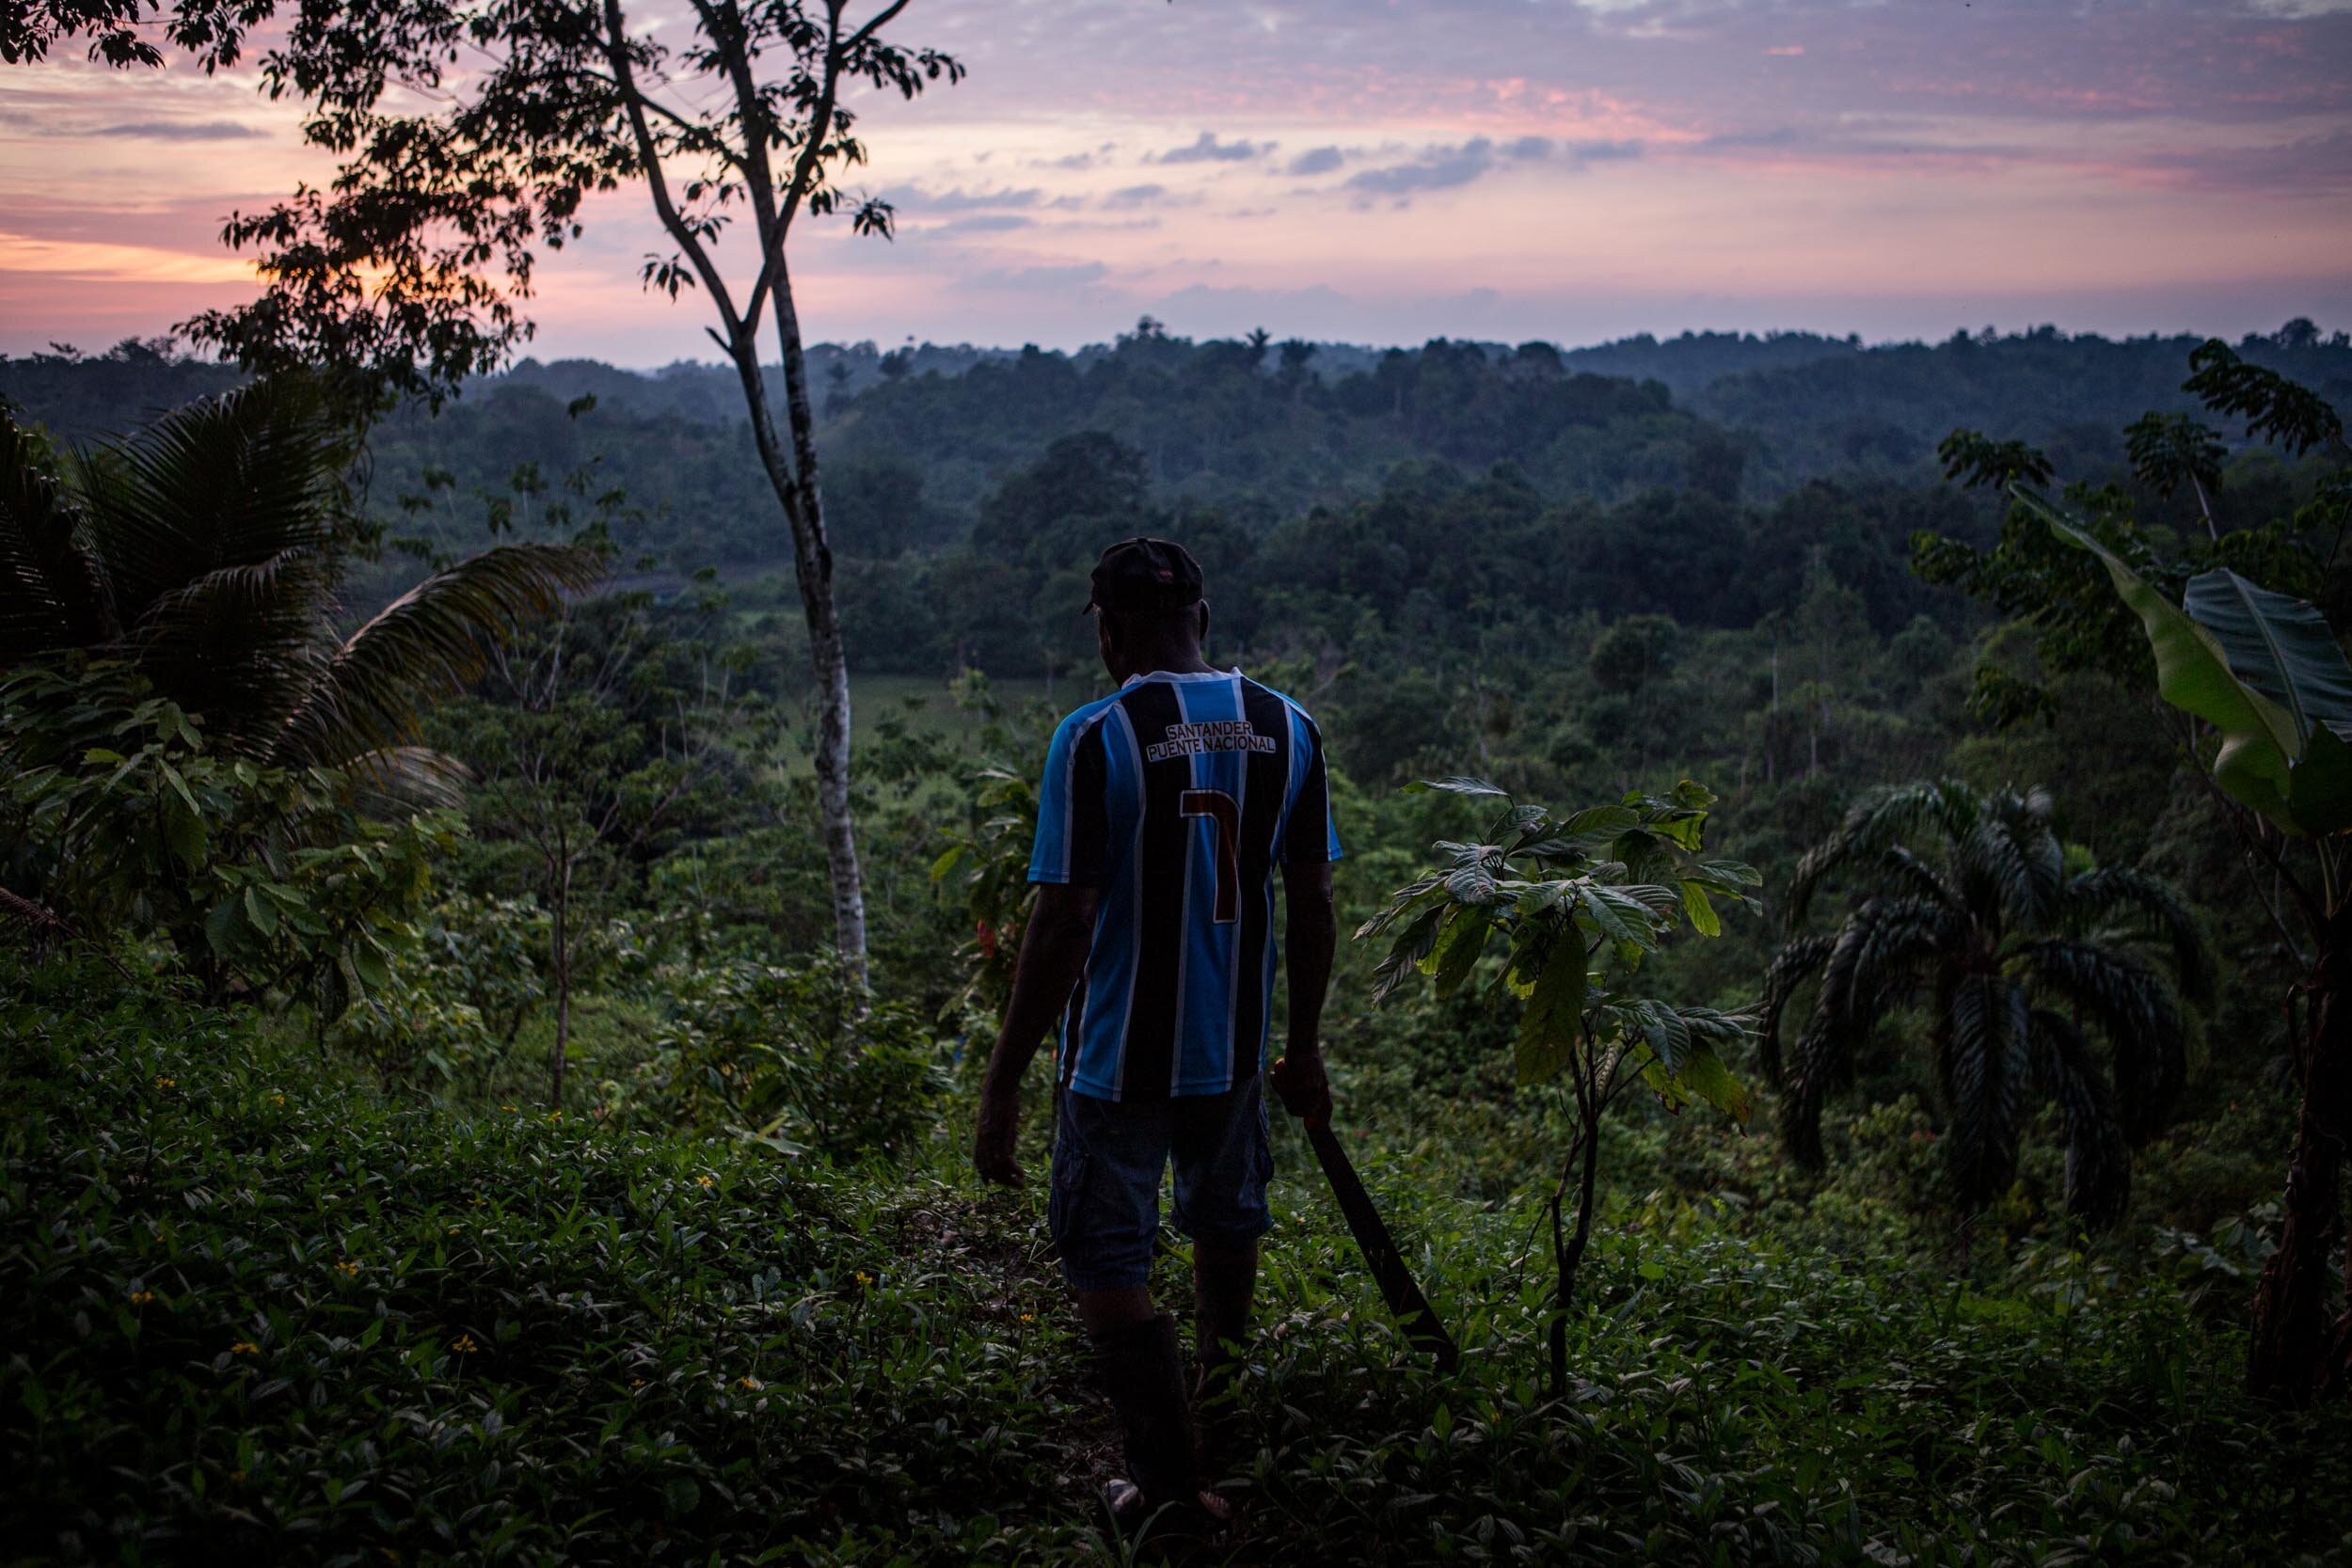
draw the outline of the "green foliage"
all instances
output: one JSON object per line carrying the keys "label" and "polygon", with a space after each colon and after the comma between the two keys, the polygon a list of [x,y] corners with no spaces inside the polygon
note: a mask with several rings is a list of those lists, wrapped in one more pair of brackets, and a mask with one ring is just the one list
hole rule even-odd
{"label": "green foliage", "polygon": [[347,636],[336,630],[337,594],[356,529],[343,477],[355,455],[352,438],[309,380],[260,382],[181,408],[128,439],[84,449],[66,466],[0,408],[0,666],[69,652],[129,662],[158,693],[202,719],[220,750],[269,765],[339,768],[411,795],[447,799],[446,768],[408,746],[429,705],[482,673],[488,651],[603,574],[599,555],[586,546],[527,542],[502,546],[436,570]]}
{"label": "green foliage", "polygon": [[1443,863],[1395,892],[1386,906],[1357,932],[1359,939],[1393,933],[1380,970],[1383,996],[1416,972],[1434,977],[1441,997],[1463,987],[1491,941],[1508,949],[1496,983],[1521,1003],[1516,1054],[1522,1085],[1547,1084],[1574,1061],[1606,1084],[1620,1064],[1673,1105],[1697,1098],[1744,1120],[1747,1094],[1724,1071],[1716,1047],[1740,1037],[1745,1026],[1737,1017],[1631,994],[1622,988],[1668,936],[1686,926],[1702,937],[1721,934],[1717,898],[1754,911],[1757,873],[1739,862],[1703,858],[1703,832],[1712,795],[1686,780],[1669,797],[1628,796],[1623,803],[1559,815],[1540,806],[1519,805],[1484,781],[1456,778],[1425,783],[1421,788],[1504,802],[1484,843],[1438,843]]}
{"label": "green foliage", "polygon": [[309,1006],[322,1025],[341,1016],[353,998],[387,990],[395,955],[412,941],[411,919],[425,899],[433,863],[454,848],[463,826],[451,813],[421,813],[385,824],[354,811],[348,780],[327,768],[271,767],[216,750],[195,720],[126,666],[102,663],[84,668],[31,664],[0,680],[0,819],[13,847],[2,870],[39,902],[106,942],[163,941],[213,994],[288,995]]}
{"label": "green foliage", "polygon": [[2215,781],[2237,800],[2291,834],[2322,836],[2352,830],[2352,671],[2328,624],[2309,602],[2267,591],[2225,569],[2199,575],[2185,585],[2185,607],[2177,607],[2119,556],[2037,495],[2021,490],[2019,502],[2043,519],[2060,540],[2097,558],[2120,600],[2139,620],[2155,666],[2155,689],[2167,703],[2216,726],[2222,742],[2212,765]]}
{"label": "green foliage", "polygon": [[[1038,1198],[976,1200],[941,1180],[920,1147],[887,1172],[840,1171],[739,1143],[389,1103],[233,1015],[119,991],[99,972],[0,974],[0,1529],[26,1559],[65,1563],[202,1556],[564,1563],[1119,1561],[1084,1496],[1108,1439],[1036,1226]],[[1371,1149],[1363,1157],[1472,1351],[1455,1379],[1436,1378],[1364,1299],[1344,1235],[1308,1186],[1280,1180],[1262,1336],[1232,1407],[1246,1549],[1255,1560],[1862,1563],[2342,1561],[2352,1437],[2343,1410],[2283,1416],[2248,1402],[2230,1370],[2235,1333],[2164,1280],[2056,1247],[2029,1250],[2000,1276],[1958,1285],[1865,1246],[1813,1247],[1750,1233],[1667,1196],[1622,1204],[1594,1240],[1589,1303],[1569,1323],[1576,1377],[1561,1396],[1537,1390],[1527,1369],[1550,1304],[1518,1267],[1529,1214],[1438,1197]]]}
{"label": "green foliage", "polygon": [[[1837,832],[1806,854],[1790,887],[1787,914],[1792,937],[1767,974],[1762,1040],[1765,1069],[1784,1087],[1783,1134],[1791,1154],[1808,1167],[1823,1164],[1820,1119],[1828,1094],[1852,1077],[1856,1058],[1884,1038],[1888,1015],[1924,1005],[1946,1117],[1944,1144],[1955,1199],[1968,1212],[1993,1204],[2014,1180],[2030,1095],[2055,1100],[2064,1121],[2067,1207],[2088,1225],[2109,1226],[2122,1214],[2131,1184],[2128,1149],[2158,1133],[2186,1080],[2188,1028],[2173,990],[2135,946],[2153,947],[2193,998],[2209,994],[2205,943],[2185,901],[2164,881],[2130,868],[2098,868],[2059,842],[2048,792],[1985,794],[1947,782],[1880,788],[1857,799]],[[1833,935],[1799,935],[1817,891],[1839,876],[1851,879],[1851,907]],[[1783,1061],[1783,1022],[1808,988],[1814,997],[1793,1052]],[[2095,1037],[2108,1045],[2104,1068],[2090,1047]]]}
{"label": "green foliage", "polygon": [[746,1138],[787,1153],[818,1152],[840,1158],[901,1153],[930,1128],[945,1082],[941,1054],[915,1008],[898,1002],[870,1003],[836,964],[818,958],[796,967],[740,960],[707,968],[671,968],[660,976],[673,1011],[652,1033],[652,1052],[632,1084],[617,1085],[605,1112],[637,1125],[670,1126]]}

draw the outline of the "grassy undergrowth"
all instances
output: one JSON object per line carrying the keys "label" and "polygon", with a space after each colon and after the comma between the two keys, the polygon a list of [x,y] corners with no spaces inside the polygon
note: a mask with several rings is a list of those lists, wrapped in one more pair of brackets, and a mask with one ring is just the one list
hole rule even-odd
{"label": "grassy undergrowth", "polygon": [[[56,971],[25,978],[0,1014],[8,1114],[0,1141],[0,1561],[629,1563],[1115,1560],[1088,1499],[1110,1463],[1107,1419],[1086,1386],[1041,1232],[1041,1195],[979,1195],[957,1174],[958,1128],[895,1169],[833,1170],[748,1147],[583,1129],[525,1107],[467,1117],[395,1103],[246,1019],[144,998],[111,1004]],[[2277,1415],[2235,1393],[2236,1341],[2201,1326],[2170,1291],[2060,1256],[1992,1295],[1883,1260],[1788,1248],[1680,1210],[1625,1211],[1600,1243],[1564,1398],[1535,1387],[1543,1267],[1518,1265],[1529,1212],[1429,1196],[1371,1147],[1366,1163],[1470,1352],[1461,1375],[1441,1381],[1400,1346],[1299,1161],[1279,1191],[1261,1335],[1240,1402],[1239,1562],[1559,1561],[2027,1563],[2351,1561],[2352,1419]],[[1181,1253],[1169,1253],[1163,1299],[1180,1301]]]}

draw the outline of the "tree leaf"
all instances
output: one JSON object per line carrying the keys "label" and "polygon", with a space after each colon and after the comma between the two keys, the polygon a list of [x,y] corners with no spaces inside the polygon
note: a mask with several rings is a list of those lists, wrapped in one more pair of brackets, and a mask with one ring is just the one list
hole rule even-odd
{"label": "tree leaf", "polygon": [[1440,903],[1424,910],[1395,939],[1389,953],[1375,967],[1375,985],[1371,998],[1376,1006],[1414,974],[1435,942],[1439,924],[1451,907]]}
{"label": "tree leaf", "polygon": [[1486,907],[1457,905],[1429,954],[1419,960],[1418,968],[1435,976],[1438,997],[1451,997],[1467,978],[1483,952],[1494,916]]}
{"label": "tree leaf", "polygon": [[191,872],[199,869],[204,862],[208,840],[208,834],[200,814],[190,804],[184,804],[175,797],[167,797],[164,802],[165,828],[168,845],[175,857]]}
{"label": "tree leaf", "polygon": [[2226,568],[2202,573],[2186,583],[2183,610],[2217,641],[2233,674],[2284,709],[2295,723],[2298,738],[2308,736],[2315,726],[2326,724],[2342,736],[2352,734],[2352,671],[2327,621],[2310,602],[2264,589]]}
{"label": "tree leaf", "polygon": [[1677,1083],[1694,1097],[1744,1125],[1753,1114],[1753,1098],[1747,1087],[1734,1077],[1712,1047],[1702,1044],[1691,1052],[1675,1076]]}
{"label": "tree leaf", "polygon": [[[1514,1051],[1518,1081],[1522,1086],[1545,1083],[1555,1077],[1570,1058],[1582,1027],[1581,1013],[1587,988],[1586,955],[1581,938],[1573,927],[1562,927],[1544,945],[1521,1015]],[[1523,976],[1530,953],[1515,960]]]}
{"label": "tree leaf", "polygon": [[1404,793],[1442,792],[1476,798],[1509,799],[1507,792],[1486,781],[1460,776],[1451,776],[1435,780],[1415,781],[1403,786]]}
{"label": "tree leaf", "polygon": [[1720,918],[1714,910],[1706,888],[1696,881],[1686,879],[1680,883],[1683,905],[1693,927],[1699,934],[1708,937],[1720,936],[1722,928]]}
{"label": "tree leaf", "polygon": [[215,956],[227,958],[236,955],[247,927],[241,903],[233,895],[224,899],[208,912],[205,921],[206,941]]}
{"label": "tree leaf", "polygon": [[382,990],[389,985],[390,975],[386,956],[371,938],[363,938],[350,944],[347,953],[354,976],[371,991]]}
{"label": "tree leaf", "polygon": [[2303,832],[2287,806],[2292,764],[2303,748],[2293,716],[2237,676],[2215,636],[2164,598],[2120,558],[2036,493],[2023,484],[2010,487],[2019,504],[2043,519],[2061,539],[2094,555],[2102,562],[2118,594],[2141,621],[2158,669],[2158,693],[2169,704],[2211,722],[2222,733],[2222,746],[2212,766],[2215,782],[2234,799],[2292,832]]}

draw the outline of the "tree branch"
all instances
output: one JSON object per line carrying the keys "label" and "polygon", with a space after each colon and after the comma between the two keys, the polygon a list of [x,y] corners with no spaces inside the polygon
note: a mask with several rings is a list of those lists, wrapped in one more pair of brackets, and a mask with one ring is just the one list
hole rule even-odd
{"label": "tree branch", "polygon": [[608,55],[645,169],[648,186],[659,217],[702,279],[732,340],[744,335],[723,280],[710,260],[707,247],[685,223],[672,197],[659,147],[644,118],[648,100],[636,84],[619,0],[604,0]]}

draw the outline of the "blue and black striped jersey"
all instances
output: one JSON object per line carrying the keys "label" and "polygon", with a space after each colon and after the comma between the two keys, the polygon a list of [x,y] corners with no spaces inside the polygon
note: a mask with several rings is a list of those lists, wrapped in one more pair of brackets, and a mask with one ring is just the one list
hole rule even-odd
{"label": "blue and black striped jersey", "polygon": [[1087,968],[1063,1022],[1057,1070],[1066,1087],[1098,1099],[1133,1100],[1223,1093],[1261,1069],[1277,967],[1273,873],[1280,863],[1333,862],[1343,853],[1331,817],[1325,756],[1317,726],[1298,705],[1235,672],[1137,675],[1116,693],[1068,715],[1055,733],[1042,783],[1030,880],[1098,887],[1102,891]]}

